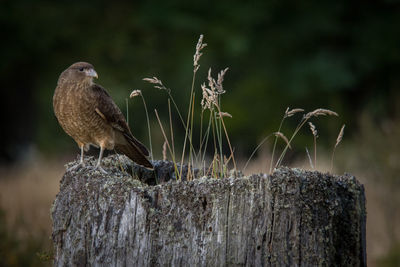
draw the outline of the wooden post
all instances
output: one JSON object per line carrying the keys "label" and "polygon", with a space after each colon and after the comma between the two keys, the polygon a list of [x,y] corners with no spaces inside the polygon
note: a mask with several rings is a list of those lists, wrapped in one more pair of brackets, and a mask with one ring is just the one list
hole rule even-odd
{"label": "wooden post", "polygon": [[[186,182],[171,181],[160,185],[148,186],[119,169],[128,165],[117,156],[110,156],[105,161],[107,175],[87,168],[65,173],[62,179],[59,192],[52,208],[53,228],[53,238],[55,250],[54,266],[366,266],[365,224],[366,220],[364,188],[352,175],[335,176],[296,169],[280,168],[271,175],[253,175],[249,177],[234,177],[223,179],[202,178]],[[157,172],[172,175],[164,161],[156,164]]]}

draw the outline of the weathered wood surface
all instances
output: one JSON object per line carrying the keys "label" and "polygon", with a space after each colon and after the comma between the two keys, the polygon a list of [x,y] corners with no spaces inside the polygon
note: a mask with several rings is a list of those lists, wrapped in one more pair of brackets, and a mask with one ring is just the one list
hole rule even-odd
{"label": "weathered wood surface", "polygon": [[[53,228],[53,239],[55,250],[55,266],[366,266],[365,245],[365,206],[364,189],[352,175],[336,176],[281,167],[270,176],[265,175],[220,179],[202,178],[186,182],[171,181],[158,186],[148,186],[119,169],[129,164],[116,155],[105,159],[106,175],[86,168],[66,173],[62,179],[60,189],[52,208]],[[168,176],[172,172],[157,170]],[[164,166],[169,165],[164,163],[155,166]]]}

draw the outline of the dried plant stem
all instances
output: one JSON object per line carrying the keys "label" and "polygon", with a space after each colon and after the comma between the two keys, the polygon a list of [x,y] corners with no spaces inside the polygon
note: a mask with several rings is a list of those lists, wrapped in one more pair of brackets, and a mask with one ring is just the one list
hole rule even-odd
{"label": "dried plant stem", "polygon": [[[171,93],[171,90],[163,85],[162,81],[157,78],[158,77],[154,77],[152,78],[144,78],[143,80],[152,84],[156,84],[153,86],[158,89],[166,91],[169,97],[169,100],[171,100],[173,105],[174,105],[175,109],[177,112],[180,120],[184,128],[186,133],[189,131],[187,125],[187,123],[185,123],[181,113]],[[141,93],[139,92],[135,92],[139,90],[134,90],[136,91],[132,92],[131,97],[133,97]],[[189,142],[192,149],[194,150],[193,144],[191,139],[190,138]],[[185,138],[185,142],[186,144],[186,140]],[[198,64],[197,67],[199,66]]]}
{"label": "dried plant stem", "polygon": [[[180,111],[176,103],[169,90],[166,90],[168,94],[169,98],[172,102],[172,103],[175,108],[175,109],[177,112],[183,127],[184,127],[185,131],[186,133],[186,131],[190,131],[191,130],[187,130],[187,126],[184,121]],[[192,142],[192,139],[190,139],[189,142],[192,149],[194,150],[194,146]]]}
{"label": "dried plant stem", "polygon": [[305,147],[306,153],[309,160],[310,165],[313,170],[314,168],[311,157],[310,156],[309,152],[307,148],[308,147]]}
{"label": "dried plant stem", "polygon": [[168,103],[169,119],[170,129],[172,150],[173,155],[175,156],[174,141],[174,137],[172,121],[172,115],[171,110],[170,99],[168,99]]}
{"label": "dried plant stem", "polygon": [[[294,115],[297,113],[302,112],[304,112],[304,109],[299,108],[295,108],[291,110],[290,110],[288,106],[283,117],[280,123],[280,125],[278,129],[279,134],[281,131],[282,126],[285,119]],[[278,140],[278,136],[276,134],[273,147],[271,159],[270,164],[269,174],[270,173],[272,172],[272,167],[274,163],[274,156],[276,148],[277,140]],[[290,146],[290,142],[288,146],[289,148]]]}
{"label": "dried plant stem", "polygon": [[[245,171],[249,163],[254,155],[263,144],[274,134],[272,133],[270,134],[263,139],[253,151],[246,163],[243,169],[243,173]],[[278,138],[277,136],[276,139]]]}
{"label": "dried plant stem", "polygon": [[181,180],[180,172],[178,170],[174,154],[173,155],[172,150],[167,137],[166,135],[160,119],[158,113],[156,109],[155,110],[156,118],[157,118],[159,125],[163,135],[169,151],[171,155],[173,163],[174,163],[174,167],[176,175],[177,175],[179,180]]}
{"label": "dried plant stem", "polygon": [[[310,127],[310,129],[313,135],[314,151],[314,163],[315,169],[317,168],[316,153],[317,155],[316,148],[316,140],[318,136],[318,134],[315,126],[312,122],[308,122],[308,123]],[[307,151],[308,153],[308,150]]]}
{"label": "dried plant stem", "polygon": [[234,170],[237,171],[237,167],[236,162],[234,156],[233,150],[231,144],[226,128],[223,118],[222,114],[221,116],[221,111],[219,105],[216,105],[216,106],[218,110],[221,122],[224,130],[228,145],[230,150],[233,163],[234,167]]}
{"label": "dried plant stem", "polygon": [[285,147],[278,160],[275,166],[275,168],[279,167],[282,162],[283,158],[285,155],[287,150],[293,139],[302,127],[311,117],[324,116],[329,115],[333,116],[337,116],[339,115],[335,112],[327,109],[323,109],[319,108],[320,109],[317,109],[304,115],[302,119],[296,128],[288,143]]}
{"label": "dried plant stem", "polygon": [[[152,140],[151,137],[151,131],[149,117],[146,103],[143,95],[141,91],[142,90],[133,90],[130,95],[130,98],[135,98],[133,97],[140,96],[142,99],[143,104],[145,111],[146,116],[148,131],[149,137],[150,155],[152,161],[153,159]],[[126,99],[127,111],[127,115],[128,113],[128,99]]]}
{"label": "dried plant stem", "polygon": [[[269,173],[273,172],[272,171],[272,168],[274,160],[274,156],[277,143],[278,137],[279,136],[275,136],[274,144],[273,146],[271,158],[270,165]],[[282,119],[280,123],[280,125],[278,129],[278,132],[280,132],[284,121],[286,117],[286,114],[285,115]],[[288,109],[287,108],[286,112],[287,114]]]}
{"label": "dried plant stem", "polygon": [[[192,137],[193,130],[194,110],[195,97],[195,93],[193,93],[193,97],[192,102],[193,103],[191,108],[191,118],[190,129],[189,138],[191,144],[192,142],[193,135]],[[189,164],[190,162],[193,166],[193,155],[196,155],[194,150],[193,146],[190,146],[189,157]],[[194,171],[193,173],[193,178],[194,176]]]}
{"label": "dried plant stem", "polygon": [[317,137],[315,136],[313,137],[314,141],[314,165],[316,170],[317,166],[317,162],[316,157],[317,159],[316,154],[317,154],[316,139]]}
{"label": "dried plant stem", "polygon": [[[168,90],[167,92],[169,96],[169,100],[170,98],[172,102],[175,108],[175,109],[177,112],[183,127],[184,127],[185,131],[185,133],[188,131],[187,126],[184,121],[182,116],[176,103],[174,99]],[[192,149],[194,149],[193,142],[192,144],[192,139],[190,139],[189,142]]]}
{"label": "dried plant stem", "polygon": [[205,160],[205,156],[207,149],[208,142],[209,138],[210,131],[212,126],[212,114],[210,113],[209,121],[208,126],[203,139],[202,143],[201,143],[203,148],[204,148],[203,153],[204,154],[199,156],[201,156],[201,160],[204,164]]}
{"label": "dried plant stem", "polygon": [[[225,161],[224,163],[225,158],[223,152],[223,142],[222,123],[223,123],[222,119],[223,115],[222,117],[223,112],[218,112],[217,116],[218,120],[216,120],[218,123],[218,132],[219,146],[220,152],[219,156],[220,160],[220,166],[222,177],[223,178],[226,176],[224,171]],[[218,107],[222,106],[221,105],[221,95],[218,95]],[[234,153],[231,153],[231,157],[232,155]],[[236,168],[235,169],[236,171]]]}
{"label": "dried plant stem", "polygon": [[335,152],[336,149],[339,144],[342,140],[344,133],[344,131],[345,125],[342,126],[337,138],[335,145],[333,149],[331,160],[331,173],[333,169],[333,163]]}
{"label": "dried plant stem", "polygon": [[211,123],[212,129],[213,139],[214,149],[214,153],[216,153],[217,149],[216,133],[214,132],[216,132],[215,127],[215,119],[214,112],[212,112],[212,116],[211,117],[212,121]]}
{"label": "dried plant stem", "polygon": [[[182,152],[181,163],[180,174],[182,174],[182,170],[186,147],[186,143],[188,139],[190,144],[189,153],[189,165],[193,158],[192,158],[194,151],[192,140],[193,123],[194,101],[195,97],[194,90],[195,81],[197,72],[200,66],[199,64],[199,60],[202,54],[201,50],[208,45],[205,42],[203,45],[203,35],[201,34],[196,45],[196,49],[193,58],[193,73],[191,89],[190,95],[190,99],[186,124],[185,131],[184,143]],[[189,124],[190,126],[190,132],[189,129]]]}
{"label": "dried plant stem", "polygon": [[[221,123],[218,116],[217,118],[217,116],[216,112],[214,112],[215,120],[214,120],[216,124],[215,127],[217,140],[218,146],[218,151],[220,160],[222,161],[223,152],[222,147],[222,128]],[[220,173],[222,177],[224,176],[222,168],[222,164],[219,165],[220,171]]]}
{"label": "dried plant stem", "polygon": [[[296,128],[288,143],[289,144],[291,144],[291,142],[294,138],[298,132],[307,121],[308,119],[307,117],[303,117],[303,118]],[[287,150],[289,147],[289,145],[286,145],[284,149],[281,154],[276,163],[275,168],[279,167]]]}
{"label": "dried plant stem", "polygon": [[[189,127],[191,115],[191,111],[192,107],[194,104],[192,101],[194,92],[194,87],[196,75],[196,72],[193,72],[192,83],[190,97],[190,101],[189,105],[187,118],[185,130],[185,134],[183,147],[182,151],[181,162],[180,175],[182,174],[182,170],[185,153],[186,148],[186,144],[189,134]],[[191,144],[191,138],[188,139],[190,139],[189,141]]]}
{"label": "dried plant stem", "polygon": [[177,111],[179,117],[184,128],[186,129],[186,125],[184,121],[180,111],[173,97],[169,91],[167,91],[167,93],[172,102],[174,106],[176,111]]}
{"label": "dried plant stem", "polygon": [[147,124],[149,137],[150,154],[152,161],[153,159],[153,152],[152,147],[151,130],[149,118],[147,106],[143,95],[141,93],[140,95],[142,99],[146,115]]}
{"label": "dried plant stem", "polygon": [[201,158],[202,152],[201,154],[203,142],[203,122],[204,110],[202,109],[200,117],[200,127],[199,144],[199,149],[197,158]]}
{"label": "dried plant stem", "polygon": [[166,161],[167,159],[167,143],[165,140],[162,147],[162,151],[163,161]]}

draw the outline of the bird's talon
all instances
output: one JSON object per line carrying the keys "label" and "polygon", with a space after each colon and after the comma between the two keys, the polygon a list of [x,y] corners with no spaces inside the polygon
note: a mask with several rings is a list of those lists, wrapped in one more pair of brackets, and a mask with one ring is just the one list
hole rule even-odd
{"label": "bird's talon", "polygon": [[85,164],[83,163],[79,163],[75,165],[68,168],[67,169],[66,171],[69,172],[75,170],[79,170],[81,168],[85,167]]}

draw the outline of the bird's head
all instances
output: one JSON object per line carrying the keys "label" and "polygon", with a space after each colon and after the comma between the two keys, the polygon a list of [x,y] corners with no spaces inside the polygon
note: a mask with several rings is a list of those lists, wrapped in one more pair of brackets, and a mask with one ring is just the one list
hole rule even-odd
{"label": "bird's head", "polygon": [[92,83],[93,78],[98,78],[98,76],[94,68],[90,63],[84,62],[78,62],[73,64],[62,73],[59,80],[62,81],[73,81],[81,83],[83,82],[91,85]]}

